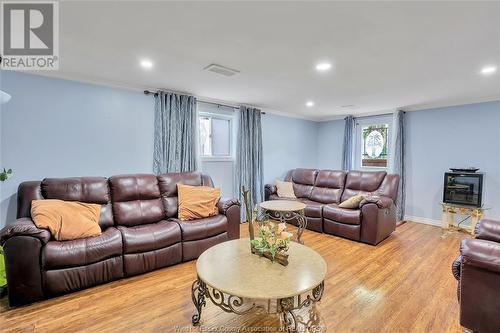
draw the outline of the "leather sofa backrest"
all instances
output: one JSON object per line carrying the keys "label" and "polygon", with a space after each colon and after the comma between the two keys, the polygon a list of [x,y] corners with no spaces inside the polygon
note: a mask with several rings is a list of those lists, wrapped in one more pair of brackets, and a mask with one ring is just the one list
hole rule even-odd
{"label": "leather sofa backrest", "polygon": [[385,196],[391,198],[396,205],[397,201],[397,198],[400,176],[396,174],[387,174],[384,179],[377,192],[378,195]]}
{"label": "leather sofa backrest", "polygon": [[21,183],[18,188],[17,201],[17,218],[31,218],[31,204],[32,200],[38,200],[43,199],[41,191],[41,181],[27,181]]}
{"label": "leather sofa backrest", "polygon": [[347,173],[345,171],[325,170],[320,170],[317,175],[313,190],[311,194],[310,199],[317,202],[326,203],[339,203],[343,192]]}
{"label": "leather sofa backrest", "polygon": [[361,171],[350,171],[347,175],[346,180],[345,187],[344,191],[342,195],[341,202],[345,201],[355,195],[360,194],[371,194],[375,192],[379,195],[378,190],[386,176],[386,172],[384,171],[375,172]]}
{"label": "leather sofa backrest", "polygon": [[289,172],[285,178],[285,181],[293,182],[294,193],[297,198],[310,198],[316,179],[319,170],[313,169],[294,169]]}
{"label": "leather sofa backrest", "polygon": [[109,179],[112,200],[114,221],[116,225],[129,226],[134,226],[142,224],[155,223],[165,218],[165,212],[161,197],[157,176],[150,174],[134,174],[132,175],[124,175],[114,176]]}
{"label": "leather sofa backrest", "polygon": [[205,174],[194,172],[184,172],[180,173],[170,173],[159,175],[158,179],[160,191],[167,219],[168,218],[177,218],[178,214],[178,200],[177,183],[194,186],[204,186],[213,187],[213,183],[211,177]]}
{"label": "leather sofa backrest", "polygon": [[57,199],[67,201],[75,201],[98,204],[102,205],[100,216],[99,224],[103,230],[113,225],[113,219],[110,193],[107,179],[103,177],[75,177],[71,178],[46,178],[41,183],[41,193],[44,199]]}

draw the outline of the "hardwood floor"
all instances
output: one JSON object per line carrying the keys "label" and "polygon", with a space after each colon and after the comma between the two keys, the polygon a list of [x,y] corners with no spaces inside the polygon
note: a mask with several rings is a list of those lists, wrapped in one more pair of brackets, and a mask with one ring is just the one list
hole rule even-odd
{"label": "hardwood floor", "polygon": [[[391,237],[375,247],[323,234],[308,231],[304,233],[304,243],[319,252],[325,259],[328,265],[324,296],[318,307],[324,332],[462,332],[458,320],[459,310],[456,295],[456,282],[451,273],[450,266],[458,254],[460,241],[468,236],[456,233],[443,235],[440,228],[409,222],[399,227]],[[201,327],[191,327],[191,317],[195,311],[190,294],[191,283],[196,278],[194,261],[131,278],[118,281],[61,297],[19,308],[9,309],[5,298],[0,301],[0,331],[4,333],[11,332],[162,332],[218,332],[220,327],[225,327],[225,332],[235,332],[245,325],[250,332],[250,327],[279,327],[279,321],[276,315],[250,315],[240,316],[223,312],[208,302],[202,314]],[[246,225],[242,225],[242,237],[247,234]]]}

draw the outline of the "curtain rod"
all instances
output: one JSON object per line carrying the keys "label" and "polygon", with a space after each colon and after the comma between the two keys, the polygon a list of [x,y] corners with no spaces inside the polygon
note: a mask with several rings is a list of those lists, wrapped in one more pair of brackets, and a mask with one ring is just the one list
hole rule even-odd
{"label": "curtain rod", "polygon": [[[199,100],[199,102],[209,104],[218,106],[222,106],[230,108],[234,109],[239,109],[239,107],[234,105],[223,104],[214,102]],[[153,92],[148,90],[144,90],[144,94],[147,95],[152,95],[155,97],[159,96],[158,95],[158,92]],[[261,111],[261,114],[266,114],[266,113]]]}
{"label": "curtain rod", "polygon": [[[387,116],[395,114],[393,113],[395,112],[392,112],[388,113],[378,114],[362,116],[357,117],[353,116],[354,119],[358,119],[371,118],[382,116]],[[406,113],[406,111],[403,111],[403,113]],[[345,120],[347,117],[344,118],[344,119]]]}
{"label": "curtain rod", "polygon": [[385,116],[391,115],[394,113],[385,113],[383,114],[378,114],[362,116],[358,117],[353,117],[356,119],[370,118],[374,117]]}

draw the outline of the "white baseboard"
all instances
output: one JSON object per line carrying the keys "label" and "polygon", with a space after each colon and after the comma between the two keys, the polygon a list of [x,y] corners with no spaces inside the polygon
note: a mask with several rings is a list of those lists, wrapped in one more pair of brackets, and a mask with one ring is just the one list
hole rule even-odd
{"label": "white baseboard", "polygon": [[418,223],[424,224],[441,227],[442,225],[442,221],[423,217],[411,216],[405,215],[404,220]]}

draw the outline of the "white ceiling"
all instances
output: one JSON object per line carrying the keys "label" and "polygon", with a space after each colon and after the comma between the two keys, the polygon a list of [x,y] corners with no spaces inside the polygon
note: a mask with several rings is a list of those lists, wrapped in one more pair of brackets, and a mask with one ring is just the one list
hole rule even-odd
{"label": "white ceiling", "polygon": [[[347,114],[366,114],[402,107],[414,109],[500,99],[500,72],[486,78],[479,74],[481,67],[490,64],[500,65],[500,2],[210,2],[150,2],[142,1],[116,2],[77,1],[60,3],[60,71],[39,74],[138,88],[155,87],[190,93],[205,99],[248,104],[297,116],[319,120]],[[202,70],[212,62],[239,70],[239,75],[226,77]],[[317,73],[313,66],[322,60],[330,61],[334,68],[326,73]],[[154,61],[154,68],[148,71],[138,66],[142,57]],[[307,99],[316,103],[312,109],[305,106]],[[343,105],[356,105],[355,109],[342,108]]]}

